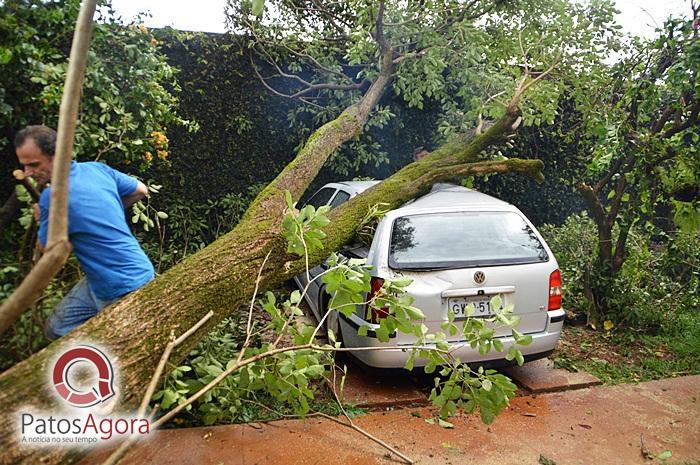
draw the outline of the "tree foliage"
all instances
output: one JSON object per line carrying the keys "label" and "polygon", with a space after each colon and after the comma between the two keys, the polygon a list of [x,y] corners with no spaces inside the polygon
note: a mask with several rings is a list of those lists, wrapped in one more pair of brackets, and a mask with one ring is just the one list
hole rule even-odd
{"label": "tree foliage", "polygon": [[[598,260],[596,274],[591,278],[590,295],[595,308],[594,321],[611,311],[609,303],[611,282],[620,271],[628,255],[627,242],[632,228],[641,227],[653,234],[660,223],[654,219],[662,205],[673,205],[675,224],[686,230],[697,230],[700,220],[700,204],[697,194],[700,169],[698,152],[700,100],[698,77],[700,70],[700,44],[697,39],[697,7],[694,20],[669,19],[655,40],[634,39],[625,57],[612,67],[599,67],[575,87],[583,117],[583,135],[588,139],[591,149],[587,155],[587,171],[580,179],[579,187],[598,229]],[[680,200],[677,194],[685,190],[689,193]]]}
{"label": "tree foliage", "polygon": [[[571,73],[602,62],[615,35],[611,2],[597,1],[589,4],[555,0],[520,2],[443,0],[399,2],[395,1],[379,2],[354,1],[333,3],[279,0],[265,2],[265,8],[259,15],[253,14],[251,2],[229,1],[228,18],[231,31],[244,33],[250,40],[247,45],[251,54],[267,62],[267,66],[256,67],[259,78],[271,92],[283,98],[297,99],[305,103],[289,116],[294,122],[307,124],[302,128],[306,133],[336,116],[340,110],[358,99],[371,83],[385,70],[390,69],[392,77],[390,91],[410,107],[421,108],[432,102],[440,108],[439,129],[432,142],[439,143],[455,135],[474,129],[482,118],[499,118],[504,112],[508,98],[513,95],[519,78],[524,75],[534,78],[549,70],[547,79],[531,90],[520,106],[527,126],[554,121],[564,78]],[[381,162],[385,156],[375,140],[363,134],[331,157],[338,163],[352,166],[360,160]],[[382,127],[393,115],[386,101],[381,101],[367,125]],[[387,63],[379,59],[384,52],[390,57]]]}
{"label": "tree foliage", "polygon": [[[117,165],[132,164],[142,170],[158,161],[166,163],[169,155],[166,128],[171,125],[195,128],[194,124],[180,118],[176,112],[178,85],[174,77],[174,70],[159,51],[159,43],[143,25],[123,25],[105,0],[98,14],[89,57],[77,132],[75,153],[79,159],[101,159]],[[43,1],[39,0],[9,0],[0,5],[0,67],[0,125],[8,139],[17,129],[29,124],[44,124],[55,127],[67,68],[67,57],[80,2],[76,0]],[[1,138],[0,148],[8,152],[11,147],[7,138]]]}

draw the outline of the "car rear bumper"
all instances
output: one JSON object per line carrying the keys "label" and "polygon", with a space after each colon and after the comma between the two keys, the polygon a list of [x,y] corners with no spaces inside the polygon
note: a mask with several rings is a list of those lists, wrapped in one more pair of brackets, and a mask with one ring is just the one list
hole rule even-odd
{"label": "car rear bumper", "polygon": [[[515,344],[528,361],[547,356],[555,347],[560,337],[565,311],[560,310],[549,312],[548,322],[544,331],[529,334],[532,338],[532,342],[527,346],[516,345],[514,339],[510,336],[497,338],[503,343],[504,351],[499,353],[493,350],[482,356],[478,350],[463,342],[452,342],[450,350],[451,354],[463,362],[490,365],[503,365],[511,364],[504,359],[510,347]],[[403,368],[410,354],[412,345],[398,344],[393,339],[386,343],[382,343],[372,336],[373,331],[368,332],[367,338],[357,335],[357,323],[341,317],[340,322],[345,347],[351,348],[374,347],[378,349],[352,352],[354,356],[367,366],[378,368]],[[414,366],[419,367],[427,365],[428,359],[415,358]],[[433,344],[426,347],[434,347]]]}

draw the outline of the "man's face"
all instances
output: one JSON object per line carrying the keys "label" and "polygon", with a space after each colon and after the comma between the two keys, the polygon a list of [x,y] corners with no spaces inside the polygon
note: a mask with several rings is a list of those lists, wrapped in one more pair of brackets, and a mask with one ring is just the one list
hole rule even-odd
{"label": "man's face", "polygon": [[35,141],[32,137],[27,137],[22,145],[16,148],[16,154],[20,163],[24,166],[24,175],[31,177],[41,186],[45,186],[51,179],[53,156],[46,155],[37,145]]}

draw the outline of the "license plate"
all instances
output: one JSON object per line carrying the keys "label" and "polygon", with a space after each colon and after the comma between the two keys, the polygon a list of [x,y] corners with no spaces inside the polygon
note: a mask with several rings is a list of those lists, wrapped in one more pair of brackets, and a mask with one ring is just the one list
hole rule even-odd
{"label": "license plate", "polygon": [[449,310],[453,312],[456,320],[468,318],[467,308],[471,303],[474,307],[474,312],[472,317],[488,317],[492,314],[490,302],[490,298],[486,296],[481,296],[477,297],[457,297],[448,299],[448,304]]}

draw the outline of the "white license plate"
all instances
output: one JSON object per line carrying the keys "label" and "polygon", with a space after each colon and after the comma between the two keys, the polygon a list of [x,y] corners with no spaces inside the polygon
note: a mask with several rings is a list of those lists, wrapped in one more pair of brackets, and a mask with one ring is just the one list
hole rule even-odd
{"label": "white license plate", "polygon": [[479,296],[477,297],[457,297],[448,299],[448,304],[449,310],[453,312],[455,316],[455,319],[465,319],[468,317],[467,308],[471,303],[474,307],[474,312],[472,317],[489,317],[492,313],[490,302],[490,297],[486,296]]}

